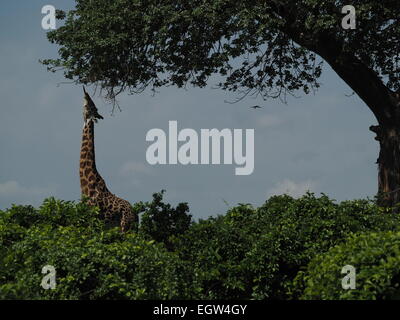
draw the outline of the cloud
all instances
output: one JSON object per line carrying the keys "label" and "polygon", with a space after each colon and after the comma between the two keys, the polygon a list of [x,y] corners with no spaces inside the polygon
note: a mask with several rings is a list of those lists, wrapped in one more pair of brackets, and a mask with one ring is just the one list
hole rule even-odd
{"label": "cloud", "polygon": [[134,176],[139,175],[137,174],[153,175],[154,173],[150,166],[140,162],[126,162],[122,167],[120,171],[121,174],[125,176],[127,175]]}
{"label": "cloud", "polygon": [[2,197],[19,196],[23,197],[30,196],[41,196],[50,193],[52,189],[51,188],[37,187],[25,187],[21,185],[16,181],[12,180],[1,183],[0,184],[0,196]]}
{"label": "cloud", "polygon": [[269,197],[275,195],[287,194],[295,198],[301,197],[303,195],[308,191],[309,191],[313,192],[317,186],[317,182],[310,180],[305,181],[301,182],[296,182],[289,179],[284,179],[276,184],[276,185],[267,191],[268,198]]}

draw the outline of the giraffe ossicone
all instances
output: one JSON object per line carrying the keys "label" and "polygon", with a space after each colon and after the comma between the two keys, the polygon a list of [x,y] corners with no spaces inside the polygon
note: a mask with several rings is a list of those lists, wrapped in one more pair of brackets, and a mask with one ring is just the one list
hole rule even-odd
{"label": "giraffe ossicone", "polygon": [[79,170],[81,191],[82,195],[88,198],[89,205],[97,206],[100,210],[106,220],[114,224],[118,223],[122,232],[128,231],[138,222],[138,218],[129,202],[116,196],[109,191],[104,180],[98,172],[96,167],[94,141],[94,123],[103,118],[98,112],[97,108],[89,95],[83,86],[84,95],[83,112],[84,124],[83,128]]}

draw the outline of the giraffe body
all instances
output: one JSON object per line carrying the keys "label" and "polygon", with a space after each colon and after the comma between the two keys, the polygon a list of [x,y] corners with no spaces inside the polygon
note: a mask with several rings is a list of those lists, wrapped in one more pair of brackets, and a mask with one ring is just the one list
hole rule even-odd
{"label": "giraffe body", "polygon": [[129,202],[116,196],[109,191],[104,180],[97,171],[95,159],[94,138],[94,122],[103,118],[97,113],[97,109],[94,104],[89,95],[85,92],[84,109],[84,125],[83,129],[81,150],[80,157],[80,170],[79,168],[80,177],[81,193],[88,198],[89,205],[98,206],[106,221],[110,222],[114,225],[119,224],[122,232],[128,231],[137,221],[137,217],[133,211],[132,207]]}

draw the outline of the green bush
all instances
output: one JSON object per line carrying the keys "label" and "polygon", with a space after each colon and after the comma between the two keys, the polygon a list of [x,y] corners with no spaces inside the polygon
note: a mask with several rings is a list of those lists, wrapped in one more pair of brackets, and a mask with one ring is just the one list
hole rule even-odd
{"label": "green bush", "polygon": [[271,197],[261,208],[255,209],[249,205],[240,205],[228,211],[227,215],[200,221],[192,225],[188,232],[180,238],[177,251],[183,261],[191,265],[197,289],[195,298],[204,299],[295,299],[299,297],[299,292],[293,289],[292,283],[298,272],[306,268],[312,258],[344,240],[350,233],[366,231],[399,230],[400,217],[377,207],[373,202],[365,200],[347,201],[337,204],[324,195],[318,199],[313,194],[308,194],[297,200],[287,196]]}
{"label": "green bush", "polygon": [[[184,293],[179,275],[181,267],[175,255],[167,252],[163,246],[131,232],[122,235],[117,228],[109,229],[99,218],[97,208],[90,208],[83,203],[75,204],[48,198],[38,210],[31,207],[15,206],[8,210],[0,213],[0,299],[168,299],[181,297]],[[42,269],[46,264],[56,267],[56,290],[45,290],[41,287]]]}
{"label": "green bush", "polygon": [[173,247],[173,239],[187,231],[192,223],[191,215],[189,213],[189,208],[187,203],[180,203],[175,209],[169,204],[165,204],[163,201],[164,189],[159,193],[154,193],[152,202],[145,203],[140,203],[137,205],[138,211],[142,212],[140,227],[138,232],[146,237],[162,243],[171,251]]}
{"label": "green bush", "polygon": [[[301,299],[329,299],[364,300],[387,299],[400,299],[400,232],[389,232],[367,233],[356,235],[352,235],[346,242],[331,249],[327,253],[319,255],[311,261],[306,271],[299,274],[296,279],[297,286],[303,293]],[[356,276],[355,281],[356,289],[343,289],[342,284],[342,280],[345,275],[341,273],[342,269],[345,265],[350,265],[354,267]]]}
{"label": "green bush", "polygon": [[[15,206],[0,213],[0,298],[7,299],[196,299],[292,299],[305,298],[317,289],[310,289],[311,270],[318,270],[318,256],[341,244],[353,233],[400,231],[400,216],[378,207],[370,200],[356,200],[337,203],[326,196],[316,197],[312,194],[308,194],[299,199],[284,195],[272,197],[257,209],[247,204],[241,204],[228,210],[227,214],[192,222],[186,203],[180,204],[175,208],[162,202],[162,192],[153,195],[153,200],[148,203],[139,202],[133,206],[135,211],[141,214],[140,224],[137,230],[123,234],[103,222],[97,208],[91,208],[83,202],[77,203],[48,199],[37,210],[31,206]],[[57,286],[55,290],[44,290],[40,285],[43,276],[41,272],[44,265],[53,265],[56,269]],[[376,260],[371,260],[371,265],[378,264]]]}

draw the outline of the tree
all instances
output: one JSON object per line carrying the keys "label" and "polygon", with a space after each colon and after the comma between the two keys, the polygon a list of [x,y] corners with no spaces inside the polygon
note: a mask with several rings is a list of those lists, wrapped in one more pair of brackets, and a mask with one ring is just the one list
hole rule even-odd
{"label": "tree", "polygon": [[253,94],[285,100],[288,94],[294,94],[300,90],[307,94],[319,87],[318,79],[322,71],[322,61],[327,62],[364,102],[376,117],[378,125],[370,127],[380,144],[378,184],[381,205],[390,206],[400,202],[400,7],[398,0],[353,0],[352,4],[356,10],[356,29],[346,29],[342,28],[342,8],[349,3],[341,0],[301,0],[297,1],[281,0],[194,0],[190,1],[174,0],[94,0],[88,1],[76,0],[76,8],[68,12],[58,11],[57,17],[65,21],[63,26],[48,33],[48,40],[59,45],[59,59],[49,59],[41,61],[52,71],[63,69],[65,77],[78,83],[99,85],[111,99],[124,90],[134,93],[142,91],[147,87],[155,88],[172,84],[182,87],[188,84],[200,87],[205,87],[211,75],[218,74],[224,79],[217,85],[222,89],[240,92],[241,98]]}
{"label": "tree", "polygon": [[141,211],[143,212],[139,231],[142,235],[163,243],[168,250],[173,250],[173,238],[184,233],[188,230],[192,222],[192,217],[189,213],[189,208],[187,203],[179,203],[175,209],[170,204],[162,202],[165,190],[163,190],[158,193],[153,193],[153,201],[142,205]]}

